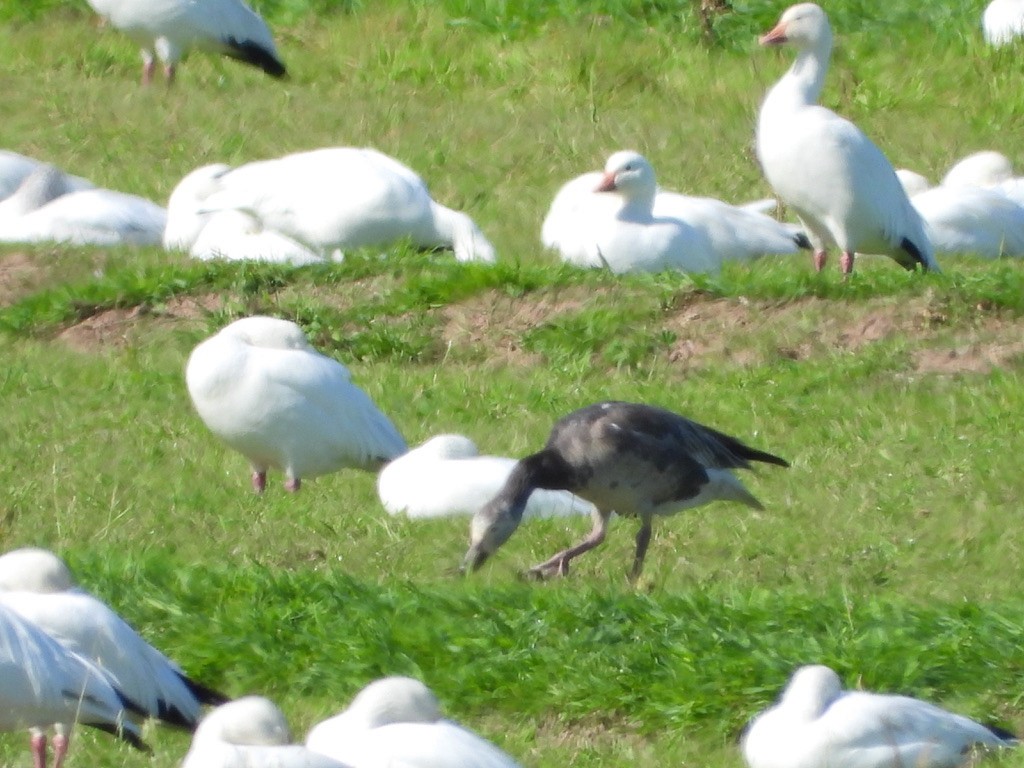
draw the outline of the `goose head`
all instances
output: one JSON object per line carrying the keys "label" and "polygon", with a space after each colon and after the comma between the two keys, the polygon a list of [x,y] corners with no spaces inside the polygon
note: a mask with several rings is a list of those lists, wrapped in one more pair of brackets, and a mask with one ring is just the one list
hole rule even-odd
{"label": "goose head", "polygon": [[842,694],[842,686],[838,675],[829,667],[822,665],[808,665],[800,668],[794,673],[782,696],[780,706],[801,719],[813,720],[819,717]]}
{"label": "goose head", "polygon": [[209,217],[201,212],[202,206],[207,197],[220,189],[219,179],[230,170],[230,166],[223,164],[211,164],[196,169],[185,176],[174,189],[169,198],[167,208],[167,220],[163,241],[165,248],[171,250],[188,250],[200,235]]}
{"label": "goose head", "polygon": [[346,710],[346,714],[366,727],[375,728],[394,723],[431,723],[442,719],[440,704],[433,692],[422,682],[413,678],[397,676],[390,676],[372,682],[359,692]]}
{"label": "goose head", "polygon": [[607,160],[601,180],[594,192],[618,192],[628,200],[650,200],[652,204],[657,190],[656,176],[652,166],[643,155],[631,150],[624,150],[613,154]]}
{"label": "goose head", "polygon": [[26,591],[41,594],[46,594],[62,592],[72,589],[75,585],[70,571],[62,560],[56,555],[48,550],[37,548],[24,548],[11,551],[0,557],[0,591]]}
{"label": "goose head", "polygon": [[290,744],[291,739],[290,732],[285,716],[273,702],[261,696],[246,696],[217,707],[201,721],[193,737],[193,744],[210,743],[224,743],[241,746],[278,746]]}
{"label": "goose head", "polygon": [[233,338],[251,346],[267,349],[294,350],[312,350],[301,327],[291,321],[267,316],[251,316],[234,321],[216,335],[228,338]]}
{"label": "goose head", "polygon": [[774,45],[791,44],[800,49],[831,49],[832,35],[827,15],[821,7],[814,3],[802,3],[790,7],[783,13],[775,27],[759,38],[760,45]]}

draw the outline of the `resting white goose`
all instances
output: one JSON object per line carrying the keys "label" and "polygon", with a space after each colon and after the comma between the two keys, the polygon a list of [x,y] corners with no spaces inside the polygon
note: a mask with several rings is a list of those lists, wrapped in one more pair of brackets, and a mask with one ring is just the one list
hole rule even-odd
{"label": "resting white goose", "polygon": [[177,64],[192,49],[219,54],[256,66],[273,77],[281,77],[286,74],[269,29],[263,19],[241,0],[87,0],[94,11],[140,46],[143,62],[143,84],[149,84],[153,79],[156,57],[162,61],[169,85],[174,81]]}
{"label": "resting white goose", "polygon": [[209,429],[227,444],[244,455],[252,464],[254,489],[263,492],[269,467],[285,472],[287,490],[298,491],[302,477],[313,477],[351,467],[374,471],[406,451],[407,445],[395,427],[362,390],[352,383],[346,367],[312,348],[299,326],[283,319],[257,316],[237,320],[194,348],[186,367],[187,388],[198,413]]}
{"label": "resting white goose", "polygon": [[190,749],[181,764],[181,768],[346,768],[343,764],[300,745],[292,744],[287,720],[279,708],[268,699],[257,696],[246,696],[222,705],[206,715],[195,732]]}
{"label": "resting white goose", "polygon": [[942,186],[964,186],[987,187],[995,186],[1009,180],[1013,177],[1013,169],[1011,161],[1003,154],[997,151],[985,150],[968,155],[953,165],[943,178],[941,182]]}
{"label": "resting white goose", "polygon": [[322,254],[330,254],[333,250],[388,245],[407,239],[420,248],[451,248],[459,261],[495,262],[494,248],[468,215],[435,203],[422,179],[409,168],[374,149],[339,147],[302,152],[275,159],[250,163],[223,173],[215,180],[220,189],[207,196],[201,212],[236,210],[255,216],[265,228],[276,231]]}
{"label": "resting white goose", "polygon": [[77,245],[147,245],[160,244],[166,222],[166,212],[162,207],[141,197],[99,188],[75,189],[76,183],[62,171],[50,165],[42,165],[26,177],[19,188],[0,204],[0,242],[53,242]]}
{"label": "resting white goose", "polygon": [[442,716],[439,702],[427,686],[415,679],[403,677],[387,677],[367,685],[343,712],[315,726],[307,736],[306,745],[309,749],[331,757],[354,768],[386,768],[391,765],[409,768],[518,768],[516,761],[488,741]]}
{"label": "resting white goose", "polygon": [[470,546],[463,560],[462,571],[476,570],[495,553],[519,527],[528,497],[536,488],[569,490],[595,504],[591,533],[579,544],[562,551],[528,571],[530,575],[542,578],[567,575],[571,560],[603,543],[611,513],[641,519],[630,578],[639,578],[652,532],[653,519],[719,500],[736,501],[758,509],[763,507],[730,470],[750,467],[754,460],[788,467],[787,461],[667,410],[644,404],[606,400],[574,411],[556,422],[543,449],[520,460],[499,493],[473,517],[470,528]]}
{"label": "resting white goose", "polygon": [[[421,519],[474,514],[499,492],[517,462],[513,458],[480,455],[474,442],[463,435],[443,434],[432,438],[389,463],[379,472],[377,485],[379,498],[389,514]],[[594,505],[568,492],[539,489],[529,496],[523,517],[549,517],[592,514]]]}
{"label": "resting white goose", "polygon": [[22,548],[0,555],[0,603],[40,627],[65,647],[102,667],[116,687],[134,704],[141,714],[159,719],[172,725],[192,730],[199,721],[202,704],[218,704],[228,701],[226,697],[188,678],[178,666],[139,636],[127,623],[103,602],[75,586],[71,573],[64,562],[52,552],[36,548]]}
{"label": "resting white goose", "polygon": [[137,725],[126,718],[128,702],[99,667],[65,648],[40,628],[5,606],[0,605],[0,731],[31,730],[31,746],[35,768],[44,768],[46,761],[46,729],[54,725],[54,768],[60,768],[67,752],[73,723],[77,722],[114,734],[142,750],[147,750]]}
{"label": "resting white goose", "polygon": [[569,182],[557,194],[542,228],[542,241],[559,252],[563,260],[581,267],[606,268],[615,273],[650,272],[672,269],[696,273],[717,272],[721,265],[713,254],[708,238],[681,220],[653,215],[653,209],[657,187],[655,173],[647,159],[635,151],[620,151],[609,157],[604,172],[587,194],[584,188],[596,177],[588,174]]}
{"label": "resting white goose", "polygon": [[838,675],[825,665],[804,666],[796,671],[777,704],[755,718],[746,732],[741,746],[748,768],[821,768],[825,766],[842,766],[846,768],[956,768],[969,764],[972,747],[1000,748],[1017,744],[1008,734],[998,733],[965,717],[948,712],[932,704],[911,697],[843,690]]}
{"label": "resting white goose", "polygon": [[[34,171],[45,163],[9,150],[0,150],[0,201],[13,194],[26,178]],[[69,175],[66,177],[67,187],[66,191],[76,191],[93,187],[94,185],[86,179]]]}
{"label": "resting white goose", "polygon": [[941,254],[971,254],[985,258],[1014,257],[1024,256],[1024,208],[997,188],[949,187],[943,185],[915,194],[910,200],[923,220],[926,231],[936,253]]}
{"label": "resting white goose", "polygon": [[982,23],[983,31],[986,42],[996,47],[1008,44],[1024,33],[1024,0],[992,0],[986,8],[983,14]]}
{"label": "resting white goose", "polygon": [[852,272],[855,252],[885,254],[910,270],[919,264],[926,270],[939,269],[921,222],[885,156],[855,124],[818,105],[831,54],[832,35],[827,16],[817,4],[803,3],[787,9],[776,26],[759,40],[763,45],[790,44],[798,49],[797,59],[786,74],[768,93],[761,108],[757,130],[757,154],[767,180],[781,200],[799,216],[814,247],[814,265],[819,270],[824,266],[827,247],[834,245],[842,250],[841,268],[844,274]]}
{"label": "resting white goose", "polygon": [[297,266],[325,261],[321,255],[290,238],[267,228],[253,215],[238,210],[227,210],[208,213],[201,212],[207,198],[220,189],[218,179],[231,169],[226,164],[213,164],[198,168],[186,175],[171,192],[167,208],[167,224],[164,231],[163,244],[166,249],[187,251],[192,257],[204,260],[245,260],[287,263]]}

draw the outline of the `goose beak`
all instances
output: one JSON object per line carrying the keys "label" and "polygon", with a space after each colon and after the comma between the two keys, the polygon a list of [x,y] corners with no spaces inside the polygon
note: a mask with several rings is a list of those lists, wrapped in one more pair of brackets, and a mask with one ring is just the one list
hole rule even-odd
{"label": "goose beak", "polygon": [[594,191],[597,192],[609,192],[617,190],[615,174],[611,173],[605,173],[603,176],[601,181]]}
{"label": "goose beak", "polygon": [[771,30],[759,38],[759,45],[779,45],[787,42],[786,28],[786,24],[780,22]]}
{"label": "goose beak", "polygon": [[478,570],[483,563],[488,559],[490,553],[480,548],[478,544],[472,544],[468,550],[459,569],[460,573],[467,575],[472,572]]}

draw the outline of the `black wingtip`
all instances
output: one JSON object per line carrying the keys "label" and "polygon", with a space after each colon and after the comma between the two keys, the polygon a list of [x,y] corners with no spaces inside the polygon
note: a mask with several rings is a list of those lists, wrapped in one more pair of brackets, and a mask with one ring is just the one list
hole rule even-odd
{"label": "black wingtip", "polygon": [[280,79],[287,76],[285,65],[271,52],[250,40],[239,41],[231,36],[224,41],[229,49],[228,55],[232,58],[257,67],[272,77]]}
{"label": "black wingtip", "polygon": [[1019,742],[1018,736],[1012,732],[997,725],[986,724],[986,728],[999,738],[1007,742],[1014,744]]}
{"label": "black wingtip", "polygon": [[114,736],[126,742],[136,749],[147,754],[152,754],[152,749],[142,740],[140,735],[125,728],[109,723],[85,723],[86,726],[92,727]]}
{"label": "black wingtip", "polygon": [[912,241],[907,238],[903,238],[900,243],[900,248],[911,257],[912,262],[903,266],[909,270],[913,270],[915,264],[919,265],[926,271],[931,269],[924,257],[921,251]]}
{"label": "black wingtip", "polygon": [[801,231],[794,234],[793,239],[798,248],[806,250],[812,250],[813,246],[808,237],[804,232]]}
{"label": "black wingtip", "polygon": [[213,706],[218,706],[231,701],[230,697],[214,689],[204,685],[180,673],[179,675],[181,679],[200,703]]}
{"label": "black wingtip", "polygon": [[750,454],[745,457],[748,459],[776,465],[787,468],[791,465],[787,460],[769,453],[761,451],[752,448]]}

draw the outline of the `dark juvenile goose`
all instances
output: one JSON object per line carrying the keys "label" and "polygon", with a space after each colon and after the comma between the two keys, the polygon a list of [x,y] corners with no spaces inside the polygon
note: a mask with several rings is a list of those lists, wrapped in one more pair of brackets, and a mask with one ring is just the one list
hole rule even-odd
{"label": "dark juvenile goose", "polygon": [[499,494],[473,516],[470,534],[471,543],[461,569],[477,570],[517,529],[529,496],[534,489],[567,490],[595,504],[593,531],[581,542],[529,570],[533,576],[567,575],[571,559],[603,543],[611,512],[641,518],[631,576],[635,580],[641,572],[655,516],[665,516],[716,500],[736,500],[758,509],[764,508],[729,470],[750,467],[751,460],[789,466],[786,460],[750,447],[736,439],[661,408],[643,404],[611,401],[595,404],[570,413],[555,424],[544,449],[519,461]]}

